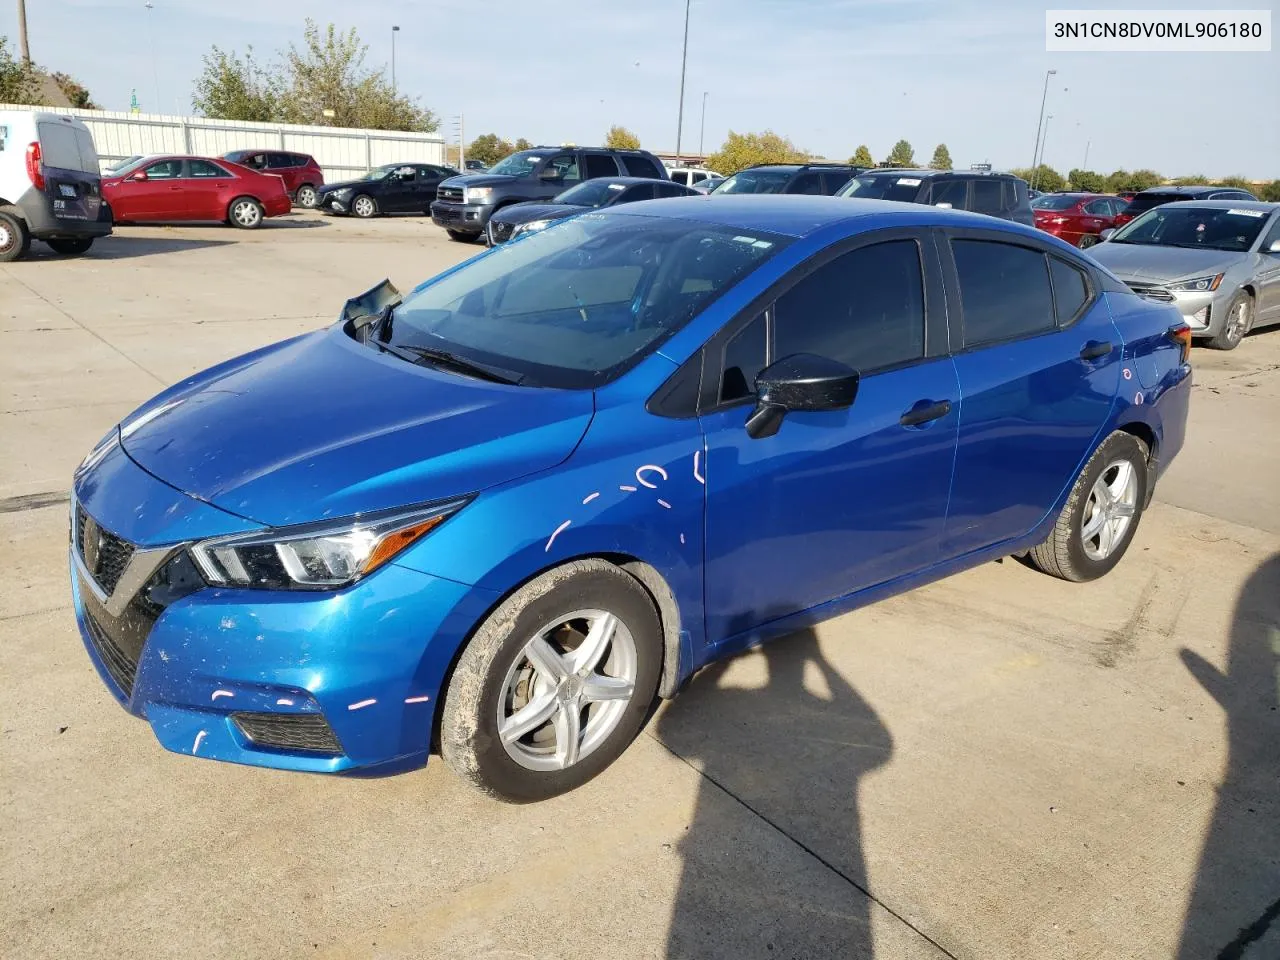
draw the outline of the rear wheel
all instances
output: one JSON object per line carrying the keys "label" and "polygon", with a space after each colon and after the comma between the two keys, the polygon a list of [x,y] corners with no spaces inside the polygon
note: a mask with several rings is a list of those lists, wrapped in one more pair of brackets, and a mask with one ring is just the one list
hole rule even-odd
{"label": "rear wheel", "polygon": [[1095,452],[1081,472],[1049,538],[1028,553],[1033,566],[1050,575],[1077,582],[1092,580],[1104,575],[1116,565],[1128,548],[1136,531],[1146,500],[1148,450],[1144,443],[1128,433],[1118,431],[1111,434]]}
{"label": "rear wheel", "polygon": [[469,233],[450,229],[446,229],[447,234],[450,239],[457,242],[472,242],[476,239],[476,235]]}
{"label": "rear wheel", "polygon": [[441,721],[441,753],[454,772],[491,795],[510,802],[528,802],[548,798],[578,787],[600,773],[622,753],[639,732],[656,692],[662,657],[661,625],[651,597],[631,575],[603,560],[582,560],[548,571],[515,592],[492,613],[468,643],[449,684]]}
{"label": "rear wheel", "polygon": [[304,209],[311,209],[315,208],[317,201],[317,192],[314,186],[309,184],[304,184],[297,189],[296,196],[297,204]]}
{"label": "rear wheel", "polygon": [[1232,350],[1238,345],[1251,328],[1253,320],[1253,300],[1243,289],[1237,293],[1228,306],[1226,318],[1222,328],[1208,343],[1209,347],[1220,350]]}
{"label": "rear wheel", "polygon": [[353,199],[351,206],[351,211],[358,217],[367,219],[376,216],[378,212],[378,208],[375,200],[367,195],[361,194]]}
{"label": "rear wheel", "polygon": [[93,243],[93,238],[70,238],[66,239],[51,239],[45,242],[56,252],[63,255],[80,255],[86,253],[91,247]]}
{"label": "rear wheel", "polygon": [[30,247],[31,237],[23,220],[9,213],[0,211],[0,262],[10,262],[19,259],[25,255]]}
{"label": "rear wheel", "polygon": [[228,220],[233,226],[244,229],[255,229],[261,225],[264,214],[263,208],[258,201],[250,197],[241,197],[233,200],[228,209]]}

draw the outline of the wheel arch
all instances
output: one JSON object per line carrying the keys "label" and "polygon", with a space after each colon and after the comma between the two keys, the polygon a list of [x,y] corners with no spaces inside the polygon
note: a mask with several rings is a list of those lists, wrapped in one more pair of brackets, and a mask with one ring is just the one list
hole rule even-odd
{"label": "wheel arch", "polygon": [[1133,419],[1116,425],[1114,432],[1124,432],[1141,441],[1147,449],[1145,494],[1143,508],[1148,507],[1153,497],[1158,471],[1159,439],[1151,425],[1141,420]]}

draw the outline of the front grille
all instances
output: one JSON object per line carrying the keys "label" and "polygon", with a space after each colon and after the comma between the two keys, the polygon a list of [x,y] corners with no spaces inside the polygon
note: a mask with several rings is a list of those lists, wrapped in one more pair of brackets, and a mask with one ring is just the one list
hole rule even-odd
{"label": "front grille", "polygon": [[441,186],[437,192],[437,198],[444,201],[455,202],[461,203],[464,199],[464,188],[459,187]]}
{"label": "front grille", "polygon": [[1150,300],[1163,303],[1173,303],[1176,299],[1170,291],[1161,285],[1131,281],[1127,281],[1127,286],[1138,295]]}
{"label": "front grille", "polygon": [[342,753],[341,745],[326,719],[321,714],[290,714],[238,712],[231,715],[231,719],[244,736],[255,745],[274,749],[336,755]]}
{"label": "front grille", "polygon": [[110,596],[114,591],[133,554],[134,546],[122,538],[101,527],[77,503],[76,514],[76,547],[89,572],[106,595]]}
{"label": "front grille", "polygon": [[86,608],[84,617],[90,639],[98,655],[113,680],[126,696],[131,694],[137,671],[137,660],[131,657],[121,648],[93,614]]}
{"label": "front grille", "polygon": [[495,222],[491,221],[490,226],[492,234],[492,239],[496,242],[504,242],[510,238],[514,229],[514,224],[501,222]]}

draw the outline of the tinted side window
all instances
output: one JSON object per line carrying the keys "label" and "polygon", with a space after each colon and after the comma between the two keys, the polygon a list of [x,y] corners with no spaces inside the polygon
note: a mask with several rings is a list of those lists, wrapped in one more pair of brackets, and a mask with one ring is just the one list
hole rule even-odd
{"label": "tinted side window", "polygon": [[661,198],[665,197],[690,196],[689,192],[678,185],[674,183],[655,183],[654,188],[657,197]]}
{"label": "tinted side window", "polygon": [[1098,199],[1089,202],[1082,207],[1083,211],[1092,215],[1099,216],[1106,216],[1110,215],[1111,205],[1109,201],[1104,199]]}
{"label": "tinted side window", "polygon": [[619,171],[616,163],[611,156],[604,154],[584,154],[585,179],[591,179],[609,176],[617,176]]}
{"label": "tinted side window", "polygon": [[719,402],[726,403],[752,396],[755,392],[756,378],[766,364],[767,332],[764,314],[760,315],[740,331],[725,345],[723,355],[723,371],[720,384]]}
{"label": "tinted side window", "polygon": [[211,162],[200,159],[193,159],[188,162],[189,176],[193,178],[213,178],[230,177],[227,173]]}
{"label": "tinted side window", "polygon": [[1268,252],[1271,245],[1280,240],[1280,217],[1277,217],[1271,228],[1264,238],[1258,249],[1264,253]]}
{"label": "tinted side window", "polygon": [[171,179],[183,177],[182,169],[183,163],[179,158],[159,161],[150,165],[145,168],[148,179]]}
{"label": "tinted side window", "polygon": [[785,192],[793,194],[823,195],[824,191],[821,174],[816,172],[799,174]]}
{"label": "tinted side window", "polygon": [[653,199],[655,190],[653,185],[645,184],[638,184],[627,188],[618,199],[614,202],[615,204],[636,202],[646,200]]}
{"label": "tinted side window", "polygon": [[1079,269],[1055,257],[1049,259],[1057,321],[1059,326],[1065,326],[1073,320],[1088,300],[1089,290],[1085,276]]}
{"label": "tinted side window", "polygon": [[964,346],[987,343],[1048,331],[1056,325],[1045,255],[1037,251],[997,241],[954,240],[952,247],[959,282],[964,321]]}
{"label": "tinted side window", "polygon": [[966,210],[967,181],[953,178],[937,179],[932,183],[929,202],[935,205],[942,203],[949,203],[953,209]]}
{"label": "tinted side window", "polygon": [[899,240],[853,250],[823,265],[778,299],[775,305],[775,356],[780,358],[799,353],[810,353],[838,360],[863,373],[924,357],[924,305],[922,268],[918,246],[914,240]]}
{"label": "tinted side window", "polygon": [[619,157],[627,175],[663,179],[668,179],[657,165],[647,157],[636,155],[623,155]]}
{"label": "tinted side window", "polygon": [[852,169],[848,170],[829,170],[823,173],[823,177],[825,184],[825,188],[824,192],[828,195],[833,195],[846,183],[852,178],[853,174]]}
{"label": "tinted side window", "polygon": [[1026,186],[1023,181],[1012,179],[1003,180],[1004,207],[1009,210],[1016,210],[1024,204],[1029,202],[1026,192]]}
{"label": "tinted side window", "polygon": [[1002,185],[1000,181],[992,180],[974,180],[971,210],[978,213],[990,215],[999,215],[1002,210]]}

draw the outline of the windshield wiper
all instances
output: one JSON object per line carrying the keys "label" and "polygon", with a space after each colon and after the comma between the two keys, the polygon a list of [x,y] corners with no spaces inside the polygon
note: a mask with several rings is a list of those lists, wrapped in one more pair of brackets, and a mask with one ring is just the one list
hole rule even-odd
{"label": "windshield wiper", "polygon": [[441,367],[448,368],[472,377],[510,385],[519,384],[523,379],[523,375],[477,362],[442,350],[414,345],[396,345],[382,343],[378,345],[416,363],[428,362]]}

